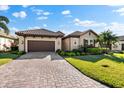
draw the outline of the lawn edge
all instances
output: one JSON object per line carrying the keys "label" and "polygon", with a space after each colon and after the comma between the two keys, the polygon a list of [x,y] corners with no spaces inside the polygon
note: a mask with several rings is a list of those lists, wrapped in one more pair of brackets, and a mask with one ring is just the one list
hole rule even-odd
{"label": "lawn edge", "polygon": [[[83,72],[82,72],[76,67],[67,60],[64,58],[66,57],[63,57],[66,61],[75,68],[83,74],[92,79],[100,83],[105,85],[110,88],[118,88],[118,87],[114,87],[114,86],[104,82],[100,80],[94,78],[88,75]],[[119,87],[119,88],[120,88],[121,87]]]}
{"label": "lawn edge", "polygon": [[[6,63],[1,65],[0,64],[0,68],[5,65],[6,65],[10,63],[16,59],[20,58],[22,55],[18,55],[18,57],[14,58]],[[24,55],[24,54],[23,53],[23,55]]]}

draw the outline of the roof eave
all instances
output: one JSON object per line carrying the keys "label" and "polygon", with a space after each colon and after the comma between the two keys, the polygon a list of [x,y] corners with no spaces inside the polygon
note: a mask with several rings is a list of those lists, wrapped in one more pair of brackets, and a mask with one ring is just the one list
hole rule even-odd
{"label": "roof eave", "polygon": [[72,38],[70,37],[75,38],[79,38],[81,36],[67,36],[62,38],[63,40],[67,38]]}
{"label": "roof eave", "polygon": [[16,33],[18,36],[28,36],[41,37],[63,37],[63,35],[56,35],[58,36],[50,35],[40,35],[32,34],[28,34]]}

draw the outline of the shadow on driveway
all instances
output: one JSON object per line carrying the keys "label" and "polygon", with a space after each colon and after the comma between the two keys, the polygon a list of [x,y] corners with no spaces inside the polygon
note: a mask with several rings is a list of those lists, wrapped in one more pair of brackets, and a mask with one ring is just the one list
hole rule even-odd
{"label": "shadow on driveway", "polygon": [[18,60],[31,59],[48,59],[52,61],[53,60],[63,60],[63,58],[54,52],[30,52],[28,53],[23,55],[16,60],[20,59]]}

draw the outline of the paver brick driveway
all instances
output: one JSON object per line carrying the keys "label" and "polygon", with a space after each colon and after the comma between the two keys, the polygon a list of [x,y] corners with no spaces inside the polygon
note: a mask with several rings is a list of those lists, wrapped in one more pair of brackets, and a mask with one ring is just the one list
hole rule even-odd
{"label": "paver brick driveway", "polygon": [[76,69],[64,60],[63,58],[56,54],[51,52],[31,52],[33,53],[28,53],[24,55],[10,63],[2,66],[0,68],[0,87],[13,87],[15,88],[20,87],[18,88],[26,87],[30,88],[37,87],[58,87],[62,87],[66,88],[73,87],[107,87],[89,78],[81,73]]}

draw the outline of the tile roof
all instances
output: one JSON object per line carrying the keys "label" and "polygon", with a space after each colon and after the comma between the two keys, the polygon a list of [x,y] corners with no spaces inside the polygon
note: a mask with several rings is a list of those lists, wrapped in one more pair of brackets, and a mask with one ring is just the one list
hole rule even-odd
{"label": "tile roof", "polygon": [[22,36],[44,36],[57,37],[63,37],[64,35],[62,32],[58,31],[59,32],[55,32],[45,29],[35,29],[31,30],[28,30],[16,32],[17,35]]}
{"label": "tile roof", "polygon": [[86,34],[88,32],[92,32],[96,35],[99,36],[92,30],[90,29],[82,32],[80,31],[76,31],[64,37],[63,39],[70,37],[80,37],[82,35]]}
{"label": "tile roof", "polygon": [[72,33],[67,36],[76,37],[78,37],[83,33],[79,31],[76,31]]}

